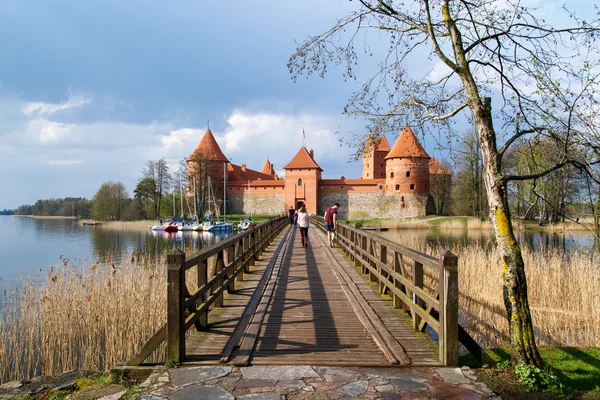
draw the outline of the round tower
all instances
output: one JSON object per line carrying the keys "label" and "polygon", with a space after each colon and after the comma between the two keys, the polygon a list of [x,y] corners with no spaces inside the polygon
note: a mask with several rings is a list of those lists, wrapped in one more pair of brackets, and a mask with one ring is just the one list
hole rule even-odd
{"label": "round tower", "polygon": [[404,128],[393,147],[385,158],[386,162],[386,191],[390,193],[395,193],[421,195],[428,195],[430,192],[430,187],[429,156],[420,143],[409,126]]}
{"label": "round tower", "polygon": [[220,212],[224,212],[222,203],[224,198],[224,188],[226,172],[226,167],[229,161],[220,148],[210,129],[208,128],[194,151],[187,160],[188,168],[188,196],[192,193],[193,187],[191,186],[194,178],[196,178],[197,192],[205,203],[210,196],[212,204],[203,204],[203,209],[215,212],[215,203]]}

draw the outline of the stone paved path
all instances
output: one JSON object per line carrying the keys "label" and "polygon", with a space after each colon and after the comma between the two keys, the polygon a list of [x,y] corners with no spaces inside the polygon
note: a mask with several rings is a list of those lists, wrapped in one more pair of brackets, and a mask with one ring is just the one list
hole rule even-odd
{"label": "stone paved path", "polygon": [[135,397],[144,400],[162,400],[166,399],[181,400],[203,399],[242,400],[298,400],[321,399],[500,399],[486,385],[478,381],[472,370],[466,367],[460,368],[430,368],[426,367],[402,368],[356,368],[293,366],[257,366],[240,368],[228,366],[198,366],[166,369],[158,369],[141,385],[142,391]]}

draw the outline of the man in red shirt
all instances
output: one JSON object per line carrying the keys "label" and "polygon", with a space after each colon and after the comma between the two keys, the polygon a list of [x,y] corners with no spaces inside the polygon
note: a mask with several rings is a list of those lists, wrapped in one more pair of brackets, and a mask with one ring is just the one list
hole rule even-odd
{"label": "man in red shirt", "polygon": [[337,210],[340,206],[337,202],[331,207],[327,208],[324,216],[325,222],[325,230],[327,231],[327,235],[330,247],[334,247],[335,232],[337,225]]}

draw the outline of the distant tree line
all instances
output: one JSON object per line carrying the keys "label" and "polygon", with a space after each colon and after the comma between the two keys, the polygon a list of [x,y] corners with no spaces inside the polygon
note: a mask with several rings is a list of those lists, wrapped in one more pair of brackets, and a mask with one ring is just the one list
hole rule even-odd
{"label": "distant tree line", "polygon": [[0,215],[13,215],[15,212],[15,210],[11,210],[5,209],[1,211],[0,210]]}
{"label": "distant tree line", "polygon": [[39,200],[33,205],[21,205],[15,212],[16,215],[58,216],[71,216],[85,218],[89,218],[90,214],[91,204],[89,200],[80,197],[76,198],[72,198],[68,197],[63,199],[57,198]]}

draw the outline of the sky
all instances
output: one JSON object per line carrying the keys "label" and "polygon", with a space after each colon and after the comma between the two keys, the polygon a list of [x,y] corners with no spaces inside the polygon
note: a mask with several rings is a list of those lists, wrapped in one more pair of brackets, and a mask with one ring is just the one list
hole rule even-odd
{"label": "sky", "polygon": [[[108,0],[3,0],[0,9],[0,209],[12,209],[46,198],[83,197],[91,199],[104,181],[123,182],[131,195],[147,161],[165,158],[174,171],[182,159],[190,155],[209,126],[226,156],[235,164],[260,170],[267,158],[273,163],[277,172],[283,176],[283,167],[303,145],[302,129],[306,132],[306,148],[315,150],[315,159],[324,171],[323,178],[359,178],[361,162],[348,162],[353,149],[339,144],[343,132],[365,133],[364,121],[343,116],[343,108],[352,92],[358,89],[358,82],[344,80],[340,71],[332,71],[324,78],[314,77],[292,80],[286,64],[300,42],[327,29],[358,5],[347,0],[303,1],[259,0],[204,1]],[[425,141],[423,146],[432,154],[435,143]],[[391,145],[396,138],[388,136]]]}

